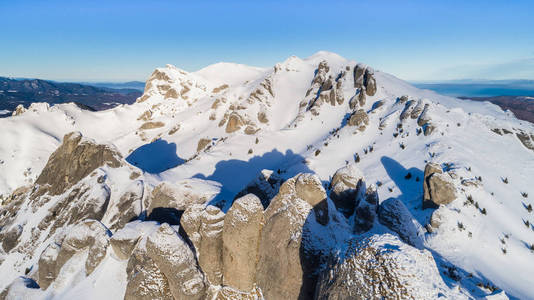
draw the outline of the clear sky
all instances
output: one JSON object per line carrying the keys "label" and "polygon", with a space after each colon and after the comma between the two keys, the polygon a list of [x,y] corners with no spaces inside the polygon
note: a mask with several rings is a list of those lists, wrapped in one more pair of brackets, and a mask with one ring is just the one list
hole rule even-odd
{"label": "clear sky", "polygon": [[0,0],[0,76],[26,77],[76,81],[110,81],[145,80],[154,68],[170,63],[190,72],[216,62],[225,61],[267,67],[284,60],[291,55],[306,57],[320,50],[333,51],[347,58],[363,62],[407,80],[434,80],[472,78],[479,79],[534,79],[534,0],[498,1],[485,0],[441,1],[428,0],[422,1],[261,1],[254,0],[240,1],[176,1],[50,0],[44,1]]}

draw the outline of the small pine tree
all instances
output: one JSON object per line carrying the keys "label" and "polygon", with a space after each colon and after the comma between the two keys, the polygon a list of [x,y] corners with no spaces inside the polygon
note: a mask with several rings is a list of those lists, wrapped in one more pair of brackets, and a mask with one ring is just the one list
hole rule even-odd
{"label": "small pine tree", "polygon": [[508,184],[508,182],[509,182],[507,177],[503,178],[502,179],[503,183]]}
{"label": "small pine tree", "polygon": [[405,175],[405,179],[408,180],[412,178],[412,174],[409,172]]}
{"label": "small pine tree", "polygon": [[531,213],[533,209],[532,204],[529,204],[526,208],[529,213]]}
{"label": "small pine tree", "polygon": [[486,209],[484,208],[482,208],[481,213],[484,215],[488,214],[487,213]]}
{"label": "small pine tree", "polygon": [[528,198],[528,193],[524,192],[521,192],[522,197],[524,198]]}

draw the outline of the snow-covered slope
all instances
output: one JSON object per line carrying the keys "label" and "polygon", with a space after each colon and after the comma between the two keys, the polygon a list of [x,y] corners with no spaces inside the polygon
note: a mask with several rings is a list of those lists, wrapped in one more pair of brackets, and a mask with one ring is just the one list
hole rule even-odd
{"label": "snow-covered slope", "polygon": [[[304,59],[293,56],[269,69],[264,69],[229,63],[219,63],[190,74],[171,65],[156,69],[147,81],[144,95],[134,104],[98,112],[83,111],[73,104],[49,106],[35,104],[22,114],[0,120],[0,192],[7,208],[9,195],[19,187],[32,185],[44,168],[50,155],[60,146],[64,135],[75,130],[99,144],[111,144],[127,163],[119,169],[105,170],[112,203],[136,184],[122,178],[120,174],[137,172],[143,189],[147,195],[162,182],[192,187],[190,190],[209,191],[209,200],[225,212],[231,207],[233,198],[265,169],[274,170],[284,181],[302,172],[315,174],[325,188],[329,188],[335,171],[347,165],[354,165],[364,174],[366,183],[376,188],[380,204],[395,198],[405,205],[420,244],[414,248],[394,239],[391,234],[398,235],[378,221],[366,235],[383,248],[388,245],[404,253],[387,258],[402,264],[414,263],[420,277],[431,276],[437,292],[428,294],[429,284],[421,285],[421,292],[431,298],[482,298],[488,295],[533,299],[534,240],[533,213],[529,207],[534,196],[534,127],[491,104],[456,99],[421,90],[393,76],[328,52],[320,52]],[[112,284],[114,293],[121,294],[126,288],[126,262],[108,253],[92,275],[71,275],[72,284],[41,292],[31,291],[34,297],[70,297],[95,298]],[[454,188],[455,201],[434,208],[423,209],[423,183],[427,181],[424,171],[429,161],[438,164]],[[0,254],[0,274],[10,274],[0,278],[0,291],[37,262],[50,237],[42,235],[43,244],[30,253],[19,253],[16,248]],[[337,246],[327,251],[342,253],[350,246],[349,240],[358,235],[350,230],[356,217],[344,218],[330,209],[328,213],[334,220],[322,232],[327,236],[338,230]],[[19,215],[16,222],[7,224],[0,232],[7,232],[14,223],[33,228],[32,210],[28,201],[25,216]],[[101,221],[111,228],[113,216],[122,212],[114,207]],[[24,292],[23,283],[15,283],[9,293]],[[143,209],[148,209],[150,200],[142,195]],[[31,234],[25,230],[21,239],[31,239]],[[328,190],[328,206],[335,209]]]}

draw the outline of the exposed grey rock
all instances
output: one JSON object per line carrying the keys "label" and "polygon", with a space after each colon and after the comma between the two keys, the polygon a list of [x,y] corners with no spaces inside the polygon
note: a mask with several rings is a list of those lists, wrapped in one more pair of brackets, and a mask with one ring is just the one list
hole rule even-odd
{"label": "exposed grey rock", "polygon": [[[427,250],[418,250],[402,242],[397,238],[389,234],[384,234],[379,236],[375,235],[361,240],[357,239],[353,240],[346,251],[340,256],[344,259],[339,259],[319,275],[315,299],[321,300],[368,299],[378,300],[383,299],[414,299],[437,298],[436,283],[432,278],[442,279],[432,256]],[[410,264],[406,264],[409,260]]]}
{"label": "exposed grey rock", "polygon": [[330,197],[338,210],[342,212],[347,218],[352,215],[357,204],[357,197],[360,187],[359,183],[364,181],[363,173],[355,166],[351,164],[351,165],[338,169],[333,176],[330,185],[331,192],[330,193]]}
{"label": "exposed grey rock", "polygon": [[347,123],[347,125],[352,126],[357,126],[360,131],[366,130],[365,129],[368,124],[369,126],[369,118],[367,114],[363,109],[359,109],[351,115]]}
{"label": "exposed grey rock", "polygon": [[263,206],[258,197],[252,194],[248,194],[234,201],[233,205],[228,211],[224,220],[223,237],[223,258],[224,272],[223,277],[225,286],[229,286],[239,290],[247,292],[252,290],[255,285],[257,263],[259,258],[259,246],[261,233],[264,223]]}
{"label": "exposed grey rock", "polygon": [[197,150],[195,151],[199,152],[203,150],[211,143],[211,139],[205,138],[201,138],[198,142],[197,146]]}
{"label": "exposed grey rock", "polygon": [[530,136],[526,133],[522,131],[518,131],[520,132],[516,132],[516,136],[527,149],[534,151],[534,139],[532,135]]}
{"label": "exposed grey rock", "polygon": [[376,93],[377,89],[376,80],[374,76],[374,70],[370,68],[365,69],[364,79],[364,83],[366,94],[369,96],[374,96]]}
{"label": "exposed grey rock", "polygon": [[88,249],[88,256],[85,265],[86,275],[90,275],[99,264],[105,256],[109,242],[109,237],[111,236],[111,232],[101,223],[95,220],[86,220],[69,229],[61,245],[61,248],[57,256],[56,267],[59,271],[64,264],[76,253]]}
{"label": "exposed grey rock", "polygon": [[140,180],[136,180],[128,186],[127,190],[119,199],[119,201],[116,205],[117,209],[117,213],[112,217],[109,223],[111,231],[115,231],[119,229],[124,227],[127,223],[133,220],[138,218],[142,212],[143,208],[142,203],[144,192],[144,183]]}
{"label": "exposed grey rock", "polygon": [[418,100],[416,105],[412,111],[411,112],[410,117],[413,119],[417,119],[420,115],[423,110],[424,106],[424,104],[422,100]]}
{"label": "exposed grey rock", "polygon": [[240,129],[245,123],[242,117],[236,112],[233,112],[229,115],[227,124],[226,129],[225,128],[226,133],[232,133]]}
{"label": "exposed grey rock", "polygon": [[366,67],[362,64],[357,64],[354,68],[353,75],[354,83],[354,87],[356,88],[360,88],[364,86],[364,75]]}
{"label": "exposed grey rock", "polygon": [[398,103],[402,104],[408,101],[408,99],[409,99],[407,95],[404,95],[398,98],[397,99]]}
{"label": "exposed grey rock", "polygon": [[121,155],[115,150],[106,145],[100,145],[83,138],[81,134],[77,132],[72,132],[64,136],[63,142],[59,148],[52,154],[43,170],[37,179],[35,183],[45,188],[52,195],[57,195],[61,194],[87,176],[97,168],[106,165],[117,169],[121,164]]}
{"label": "exposed grey rock", "polygon": [[325,189],[324,189],[320,180],[317,176],[309,173],[305,173],[299,175],[296,180],[295,187],[296,196],[304,200],[311,205],[314,209],[317,222],[325,226],[328,222],[328,206],[326,200],[327,197]]}
{"label": "exposed grey rock", "polygon": [[224,214],[219,208],[209,205],[207,206],[196,204],[187,208],[182,216],[181,223],[182,227],[193,244],[195,248],[200,266],[206,275],[210,283],[214,285],[220,285],[222,282],[223,265],[222,260],[222,232],[224,224]]}
{"label": "exposed grey rock", "polygon": [[418,230],[413,221],[413,217],[401,200],[390,198],[381,203],[378,210],[378,218],[379,222],[398,234],[401,239],[412,246],[421,249],[422,247],[422,242],[418,234]]}
{"label": "exposed grey rock", "polygon": [[430,104],[425,104],[422,112],[419,117],[417,122],[419,126],[422,126],[428,123],[431,119],[429,113]]}
{"label": "exposed grey rock", "polygon": [[297,299],[301,297],[305,299],[313,297],[313,291],[316,285],[307,277],[313,271],[307,263],[312,261],[307,260],[302,250],[306,245],[305,233],[306,229],[305,224],[312,209],[310,204],[296,195],[295,186],[297,177],[290,178],[281,186],[280,191],[271,203],[265,212],[265,225],[262,230],[259,251],[259,260],[257,266],[256,278],[257,284],[261,289],[265,299]]}
{"label": "exposed grey rock", "polygon": [[424,127],[424,136],[427,136],[432,134],[435,129],[435,126],[433,124],[429,123],[427,123]]}
{"label": "exposed grey rock", "polygon": [[402,121],[408,118],[411,114],[416,105],[416,102],[413,100],[409,100],[411,101],[406,102],[405,106],[403,110],[400,115],[400,120]]}
{"label": "exposed grey rock", "polygon": [[428,163],[425,168],[424,176],[423,189],[424,193],[423,198],[423,208],[429,208],[436,207],[442,204],[447,204],[451,202],[456,199],[455,189],[453,183],[448,175],[444,174],[440,166],[436,164],[432,163]]}
{"label": "exposed grey rock", "polygon": [[167,280],[172,296],[176,299],[203,299],[206,291],[206,285],[204,277],[198,266],[194,254],[184,240],[168,224],[163,223],[157,231],[148,236],[146,243],[146,253],[155,263],[157,267],[164,275]]}
{"label": "exposed grey rock", "polygon": [[49,244],[41,254],[38,263],[38,282],[41,289],[46,290],[50,285],[56,278],[59,271],[56,265],[57,258],[60,250],[60,245],[54,242]]}
{"label": "exposed grey rock", "polygon": [[145,248],[137,246],[129,258],[126,272],[128,281],[125,293],[124,300],[150,300],[155,299],[170,300],[174,300],[173,294],[171,292],[168,281],[163,273],[152,259],[148,255]]}
{"label": "exposed grey rock", "polygon": [[3,229],[0,233],[0,240],[2,243],[2,247],[6,253],[12,250],[18,243],[19,238],[21,235],[23,231],[23,227],[19,225],[16,225],[8,229]]}

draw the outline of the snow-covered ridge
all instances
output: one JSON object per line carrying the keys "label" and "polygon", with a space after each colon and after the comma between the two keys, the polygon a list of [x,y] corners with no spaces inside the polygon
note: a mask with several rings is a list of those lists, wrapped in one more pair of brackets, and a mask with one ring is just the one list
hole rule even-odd
{"label": "snow-covered ridge", "polygon": [[[383,271],[411,260],[417,263],[397,276],[429,277],[429,285],[392,285],[400,289],[419,290],[418,297],[481,298],[494,295],[531,299],[534,236],[531,180],[534,176],[534,127],[491,104],[461,100],[418,89],[391,75],[332,53],[322,51],[303,59],[293,56],[267,69],[229,63],[219,63],[191,73],[169,65],[155,70],[148,79],[145,91],[136,103],[98,112],[85,111],[72,104],[49,106],[36,104],[18,115],[0,120],[0,194],[6,207],[16,199],[22,199],[23,212],[0,230],[0,234],[22,232],[19,244],[0,254],[0,272],[11,275],[0,280],[0,291],[28,268],[37,268],[44,248],[57,236],[49,236],[46,228],[39,236],[42,246],[29,248],[32,231],[53,207],[68,197],[72,190],[48,200],[42,195],[37,196],[39,205],[33,204],[31,188],[43,170],[49,157],[62,143],[65,134],[76,131],[98,144],[110,144],[124,159],[119,168],[99,167],[77,187],[96,185],[87,195],[109,205],[98,221],[111,230],[110,245],[93,273],[57,274],[60,279],[43,293],[32,291],[35,297],[68,297],[79,292],[89,299],[100,294],[82,288],[95,281],[98,288],[110,288],[118,295],[124,295],[133,284],[127,274],[127,259],[149,257],[171,286],[177,282],[159,260],[168,247],[159,238],[177,240],[181,237],[177,226],[165,228],[157,223],[167,219],[147,215],[165,205],[168,199],[188,199],[184,203],[175,201],[169,208],[184,212],[188,234],[199,255],[199,274],[195,268],[185,270],[193,288],[206,278],[220,295],[236,295],[241,287],[236,281],[224,282],[224,265],[207,265],[201,255],[213,250],[205,237],[224,236],[225,217],[236,216],[232,224],[242,224],[241,220],[255,220],[276,231],[275,215],[290,221],[293,234],[287,240],[298,240],[301,233],[316,252],[341,254],[331,281],[356,267],[361,273],[368,267],[367,260],[350,251],[352,246],[365,248],[386,260]],[[250,192],[261,190],[258,201],[248,197],[251,207],[232,206],[234,197],[244,190]],[[267,272],[251,272],[258,277],[259,294],[276,295],[278,289],[266,286]],[[139,241],[134,254],[117,259],[123,248],[118,244],[131,240]],[[362,187],[345,205],[337,192]],[[117,277],[117,285],[111,286],[103,281],[106,271]],[[433,197],[440,206],[423,209],[424,198]],[[14,282],[13,291],[25,293],[24,282]],[[127,216],[142,219],[126,225],[121,223]],[[424,194],[424,184],[429,190],[440,188],[440,194]],[[268,253],[262,253],[262,261],[275,263]],[[299,173],[312,173],[315,177],[306,181]],[[69,289],[67,283],[74,278],[82,278]],[[58,227],[58,232],[69,231],[69,224]],[[425,171],[430,162],[435,163],[433,172]],[[331,286],[324,285],[319,290],[333,292]],[[75,254],[83,257],[90,247]],[[171,290],[173,295],[190,291]],[[63,270],[80,270],[74,265]],[[375,218],[366,223],[368,214]],[[267,209],[262,213],[259,202]],[[348,165],[346,171],[335,172]],[[190,262],[190,256],[180,258]]]}

